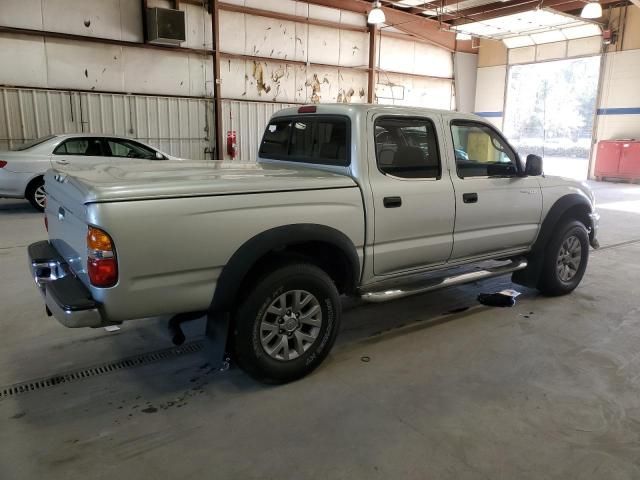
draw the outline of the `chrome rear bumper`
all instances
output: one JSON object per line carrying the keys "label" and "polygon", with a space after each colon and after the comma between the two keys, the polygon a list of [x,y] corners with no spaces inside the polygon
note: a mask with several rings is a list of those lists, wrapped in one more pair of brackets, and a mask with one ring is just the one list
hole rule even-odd
{"label": "chrome rear bumper", "polygon": [[87,327],[98,327],[106,325],[102,318],[99,308],[99,304],[93,299],[90,292],[84,284],[73,275],[65,261],[48,241],[42,241],[29,245],[28,252],[30,270],[34,281],[44,298],[48,314],[53,316],[66,327],[74,328]]}

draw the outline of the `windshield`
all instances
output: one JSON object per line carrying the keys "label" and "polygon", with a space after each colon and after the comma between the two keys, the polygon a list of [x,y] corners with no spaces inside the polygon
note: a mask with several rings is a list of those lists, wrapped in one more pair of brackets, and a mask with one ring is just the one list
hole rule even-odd
{"label": "windshield", "polygon": [[12,148],[13,151],[21,151],[29,149],[40,144],[53,138],[55,138],[55,135],[49,135],[47,136],[38,138],[24,143]]}

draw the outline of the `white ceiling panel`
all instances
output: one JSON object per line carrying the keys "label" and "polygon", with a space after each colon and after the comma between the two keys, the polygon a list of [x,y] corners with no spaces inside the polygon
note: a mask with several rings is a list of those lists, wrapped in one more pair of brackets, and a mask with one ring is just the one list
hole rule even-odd
{"label": "white ceiling panel", "polygon": [[515,48],[527,45],[540,44],[601,35],[600,25],[549,9],[534,10],[452,27],[456,31],[467,34],[504,41],[505,45],[509,48]]}

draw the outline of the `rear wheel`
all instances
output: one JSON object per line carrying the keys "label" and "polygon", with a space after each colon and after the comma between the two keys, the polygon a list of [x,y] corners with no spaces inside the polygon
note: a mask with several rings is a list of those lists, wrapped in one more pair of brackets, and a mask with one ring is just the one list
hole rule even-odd
{"label": "rear wheel", "polygon": [[44,187],[44,179],[40,177],[33,180],[28,186],[26,190],[26,198],[31,204],[34,208],[42,212],[44,210],[46,202],[46,193]]}
{"label": "rear wheel", "polygon": [[283,267],[265,276],[254,285],[250,293],[237,310],[234,335],[234,346],[238,364],[251,376],[264,383],[285,383],[303,377],[315,369],[327,356],[335,340],[339,327],[341,307],[338,292],[331,278],[321,268],[308,264],[295,264]]}
{"label": "rear wheel", "polygon": [[567,294],[574,290],[581,281],[587,266],[589,251],[589,244],[588,233],[584,225],[577,221],[571,221],[558,228],[550,240],[545,251],[542,270],[538,285],[538,289],[543,293],[550,296],[555,296]]}

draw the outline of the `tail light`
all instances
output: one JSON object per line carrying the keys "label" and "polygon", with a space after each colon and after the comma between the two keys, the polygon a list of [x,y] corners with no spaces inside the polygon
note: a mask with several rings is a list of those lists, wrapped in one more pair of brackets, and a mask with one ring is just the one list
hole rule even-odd
{"label": "tail light", "polygon": [[118,267],[112,240],[108,234],[102,230],[94,227],[89,227],[87,234],[87,250],[88,254],[87,263],[87,269],[89,278],[92,285],[97,287],[106,288],[114,286],[117,282],[118,278]]}
{"label": "tail light", "polygon": [[0,160],[0,168],[4,168],[7,164],[7,162],[5,161]]}

